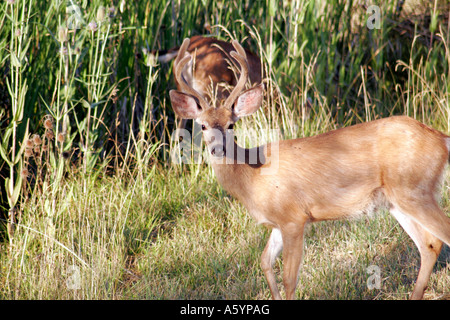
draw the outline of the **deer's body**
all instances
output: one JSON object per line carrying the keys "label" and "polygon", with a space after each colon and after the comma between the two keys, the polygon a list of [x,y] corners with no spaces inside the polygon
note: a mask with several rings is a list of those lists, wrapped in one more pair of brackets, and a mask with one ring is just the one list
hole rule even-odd
{"label": "deer's body", "polygon": [[[417,121],[407,117],[400,116],[383,119],[340,129],[313,137],[281,141],[277,142],[278,157],[268,157],[268,163],[258,166],[228,160],[223,164],[211,161],[218,180],[225,190],[241,201],[258,222],[280,227],[284,223],[298,220],[317,221],[347,218],[371,212],[379,206],[388,206],[389,202],[399,203],[395,200],[395,186],[400,184],[411,191],[415,189],[437,191],[448,155],[445,135],[424,125]],[[261,174],[261,171],[271,166],[279,167],[276,174]],[[271,151],[271,144],[260,147]],[[272,158],[279,164],[271,163]],[[409,160],[414,156],[414,162]]]}
{"label": "deer's body", "polygon": [[287,299],[294,298],[303,249],[303,233],[305,225],[309,222],[347,218],[370,212],[381,206],[388,208],[416,244],[421,255],[421,267],[411,298],[418,299],[422,297],[434,265],[444,242],[450,245],[450,220],[438,206],[438,192],[449,158],[450,138],[442,133],[405,116],[391,117],[336,130],[313,137],[275,142],[252,149],[241,148],[234,142],[232,127],[239,118],[254,113],[262,103],[263,89],[261,85],[243,92],[248,76],[248,67],[244,51],[235,40],[233,45],[237,52],[230,53],[241,64],[241,76],[235,88],[226,101],[213,107],[194,89],[188,85],[181,75],[183,68],[192,57],[183,53],[189,42],[187,38],[180,51],[184,54],[176,61],[176,77],[181,85],[182,92],[172,90],[170,94],[173,108],[180,117],[195,119],[201,125],[205,141],[211,154],[212,164],[218,180],[225,189],[243,203],[253,217],[259,222],[272,228],[271,236],[262,255],[262,266],[274,299],[281,299],[272,266],[283,249],[284,270],[283,279]]}

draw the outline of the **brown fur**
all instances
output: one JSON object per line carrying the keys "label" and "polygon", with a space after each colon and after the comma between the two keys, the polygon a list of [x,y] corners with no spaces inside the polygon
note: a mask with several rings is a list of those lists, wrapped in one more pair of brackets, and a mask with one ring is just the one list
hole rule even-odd
{"label": "brown fur", "polygon": [[[218,105],[224,101],[229,95],[231,89],[236,85],[237,81],[236,76],[230,66],[230,62],[236,63],[235,59],[231,57],[230,52],[234,49],[230,43],[219,40],[213,37],[197,36],[193,36],[186,51],[193,56],[193,65],[192,77],[187,77],[187,81],[189,85],[197,90],[202,96],[206,98],[211,105]],[[249,50],[245,50],[246,55],[249,66],[249,79],[252,84],[261,82],[262,76],[262,71],[260,58]],[[186,119],[180,119],[179,128],[186,128]],[[171,54],[172,59],[177,56],[172,49]],[[181,90],[179,83],[175,80],[178,90]]]}
{"label": "brown fur", "polygon": [[[213,105],[216,99],[219,101],[226,99],[229,94],[229,87],[234,87],[237,82],[236,75],[230,67],[229,62],[236,64],[235,59],[231,57],[230,52],[233,51],[233,47],[230,43],[219,40],[215,37],[197,36],[192,36],[187,51],[193,58],[194,69],[192,72],[192,78],[186,79],[189,85],[193,87]],[[252,85],[261,82],[262,77],[261,73],[262,71],[260,58],[249,50],[245,49],[247,59],[249,66],[249,78]],[[165,57],[172,59],[177,56],[179,48],[175,48],[168,51],[167,55],[162,55],[158,58],[163,61],[170,60]],[[210,95],[211,83],[213,86],[213,91],[217,94],[213,99]],[[179,91],[180,87],[175,79]]]}
{"label": "brown fur", "polygon": [[[212,156],[211,162],[219,182],[228,192],[242,202],[249,212],[257,221],[272,228],[272,233],[261,258],[261,264],[274,299],[281,299],[272,267],[277,257],[283,249],[284,268],[283,279],[287,299],[294,299],[303,248],[303,234],[305,225],[310,222],[348,218],[371,212],[382,206],[387,207],[416,244],[421,255],[421,266],[411,299],[421,299],[434,265],[444,242],[450,245],[450,220],[438,206],[437,195],[449,157],[450,137],[415,120],[404,116],[391,117],[340,129],[312,137],[275,142],[249,150],[241,148],[231,139],[225,139],[229,125],[237,121],[239,117],[249,115],[257,110],[263,93],[261,85],[240,93],[233,108],[219,105],[215,108],[205,105],[206,110],[199,110],[195,102],[196,97],[189,94],[172,90],[170,94],[173,108],[179,116],[195,118],[202,126],[205,140]],[[238,54],[241,70],[247,67],[242,55]],[[226,149],[221,158],[214,150],[218,148]],[[257,162],[250,154],[259,150]],[[238,43],[232,43],[239,52],[243,50]],[[220,133],[223,139],[213,137],[213,133]],[[186,60],[180,63],[179,71],[186,65]]]}
{"label": "brown fur", "polygon": [[[241,201],[256,220],[273,228],[281,230],[285,247],[287,235],[302,233],[306,223],[327,220],[348,218],[373,211],[380,207],[397,208],[405,214],[409,215],[417,226],[408,230],[413,239],[419,238],[418,246],[423,257],[429,257],[422,262],[423,268],[429,268],[418,279],[412,298],[421,299],[431,270],[442,246],[442,240],[450,245],[450,221],[438,207],[435,195],[440,184],[449,153],[446,144],[446,136],[408,117],[392,117],[337,130],[310,138],[280,141],[279,146],[278,172],[273,175],[262,175],[260,171],[271,163],[255,169],[248,164],[213,164],[218,180],[226,190]],[[293,298],[296,278],[284,281],[291,294],[287,298]],[[297,262],[294,266],[298,267],[301,256],[301,240],[293,252]],[[274,297],[279,298],[278,289],[273,285],[271,289]]]}
{"label": "brown fur", "polygon": [[[217,99],[221,100],[228,97],[229,91],[221,87],[216,88],[218,83],[225,83],[233,87],[237,84],[236,76],[230,68],[228,61],[232,60],[236,61],[230,56],[230,52],[233,51],[233,46],[227,42],[219,40],[213,37],[195,36],[190,39],[190,44],[187,50],[193,57],[193,61],[195,61],[194,77],[197,91],[205,96],[208,96],[208,87],[210,87],[212,81],[215,91],[217,88]],[[261,65],[260,58],[248,50],[245,50],[249,66],[249,77],[252,84],[261,82]]]}

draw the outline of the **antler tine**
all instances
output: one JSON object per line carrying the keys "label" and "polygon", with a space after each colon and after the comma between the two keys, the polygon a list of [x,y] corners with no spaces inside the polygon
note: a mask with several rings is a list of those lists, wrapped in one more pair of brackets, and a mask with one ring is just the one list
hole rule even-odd
{"label": "antler tine", "polygon": [[176,80],[178,83],[182,92],[189,94],[195,98],[196,98],[202,109],[205,110],[209,108],[210,106],[201,94],[189,85],[183,77],[182,72],[185,66],[188,62],[192,60],[192,56],[188,53],[186,51],[190,43],[190,38],[185,38],[180,48],[176,59],[174,62],[174,73]]}
{"label": "antler tine", "polygon": [[232,42],[233,47],[237,50],[230,52],[231,56],[237,60],[240,66],[241,75],[235,87],[232,91],[229,96],[224,103],[224,107],[231,109],[233,104],[238,97],[241,92],[245,87],[245,85],[248,79],[248,64],[245,51],[238,41],[234,40]]}
{"label": "antler tine", "polygon": [[177,56],[175,60],[174,65],[177,66],[181,60],[183,58],[184,58],[186,51],[190,43],[190,39],[189,38],[185,38],[180,48],[179,49]]}

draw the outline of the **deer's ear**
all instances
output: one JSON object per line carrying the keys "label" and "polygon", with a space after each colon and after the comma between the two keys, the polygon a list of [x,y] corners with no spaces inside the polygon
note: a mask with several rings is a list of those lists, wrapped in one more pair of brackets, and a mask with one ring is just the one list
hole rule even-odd
{"label": "deer's ear", "polygon": [[257,111],[262,104],[263,97],[264,93],[264,88],[262,84],[245,91],[240,95],[235,104],[234,109],[235,114],[239,117],[247,116]]}
{"label": "deer's ear", "polygon": [[191,96],[187,94],[180,92],[176,90],[170,90],[169,94],[172,106],[175,112],[180,118],[185,119],[196,119],[200,114],[202,110],[199,107],[196,100]]}

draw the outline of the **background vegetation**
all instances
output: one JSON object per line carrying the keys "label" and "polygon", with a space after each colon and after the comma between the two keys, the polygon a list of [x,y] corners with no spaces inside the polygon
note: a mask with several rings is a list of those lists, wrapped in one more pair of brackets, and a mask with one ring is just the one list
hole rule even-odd
{"label": "background vegetation", "polygon": [[[240,204],[226,195],[218,185],[211,170],[205,163],[176,165],[169,160],[177,147],[172,135],[175,129],[173,112],[168,99],[168,90],[174,87],[171,64],[158,64],[154,58],[158,51],[179,45],[184,37],[200,34],[212,34],[227,41],[234,37],[260,56],[266,73],[266,96],[263,107],[255,116],[242,122],[237,129],[251,128],[258,132],[268,128],[278,130],[279,135],[270,139],[283,139],[313,135],[351,124],[396,114],[407,114],[447,133],[450,125],[450,38],[449,5],[447,1],[353,1],[327,0],[291,1],[257,0],[211,1],[147,0],[143,1],[1,0],[0,5],[0,174],[1,198],[0,261],[0,299],[263,299],[271,297],[259,265],[259,258],[268,235],[266,230],[253,222]],[[298,298],[321,299],[405,299],[412,290],[419,266],[418,254],[411,240],[387,213],[381,213],[379,218],[347,222],[329,222],[310,225],[306,237],[304,264],[297,293]],[[426,298],[446,298],[450,287],[449,250],[445,247],[431,278]],[[382,279],[381,288],[369,290],[367,268],[372,265],[380,267]],[[366,10],[371,3],[380,7],[380,28],[367,28],[373,13]],[[448,182],[446,178],[442,203],[448,213]],[[276,266],[281,279],[282,261]]]}

